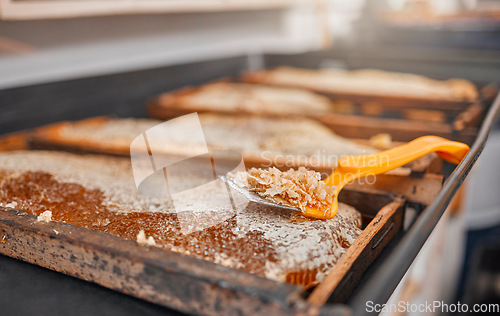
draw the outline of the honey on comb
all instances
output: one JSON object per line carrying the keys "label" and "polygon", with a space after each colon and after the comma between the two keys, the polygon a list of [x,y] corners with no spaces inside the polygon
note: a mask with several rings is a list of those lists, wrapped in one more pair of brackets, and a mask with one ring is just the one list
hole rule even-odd
{"label": "honey on comb", "polygon": [[[15,207],[37,216],[49,209],[52,213],[52,219],[118,236],[135,242],[140,230],[153,237],[158,247],[220,264],[232,268],[245,270],[277,281],[294,283],[309,287],[319,282],[333,267],[359,234],[360,215],[355,209],[346,205],[341,205],[338,216],[331,220],[321,221],[304,219],[301,215],[274,211],[253,204],[233,210],[222,208],[203,208],[205,203],[198,203],[194,212],[188,208],[176,210],[168,201],[151,199],[137,194],[134,182],[130,180],[129,161],[117,158],[83,157],[67,154],[48,152],[20,152],[0,155],[1,169],[6,172],[0,176],[0,203],[17,203]],[[206,191],[204,197],[216,199],[211,191]],[[84,174],[73,174],[78,167]]]}
{"label": "honey on comb", "polygon": [[75,183],[59,182],[52,175],[42,172],[26,172],[17,177],[9,179],[0,184],[0,200],[18,202],[18,208],[34,215],[38,215],[48,210],[52,211],[52,221],[59,221],[119,236],[126,239],[135,240],[138,233],[142,228],[147,235],[154,238],[156,245],[165,249],[189,254],[195,257],[213,261],[220,257],[236,260],[241,263],[240,267],[247,271],[263,275],[266,261],[276,261],[276,253],[271,242],[263,237],[263,233],[255,231],[249,232],[242,237],[233,232],[237,224],[235,219],[231,218],[219,224],[200,231],[196,231],[188,234],[183,234],[176,214],[172,213],[150,212],[130,212],[118,214],[108,209],[103,202],[104,196],[100,190],[92,190]]}

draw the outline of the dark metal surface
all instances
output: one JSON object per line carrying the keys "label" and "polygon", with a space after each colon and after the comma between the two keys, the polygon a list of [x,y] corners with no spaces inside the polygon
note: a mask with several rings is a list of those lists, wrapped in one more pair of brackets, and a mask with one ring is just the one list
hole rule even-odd
{"label": "dark metal surface", "polygon": [[113,316],[140,315],[145,316],[180,316],[185,314],[120,293],[86,281],[75,278],[28,263],[2,255],[0,255],[0,315],[5,316],[52,315],[67,315],[82,316],[93,315],[98,316],[102,315]]}
{"label": "dark metal surface", "polygon": [[497,116],[500,112],[500,93],[495,100],[482,124],[479,134],[470,151],[445,182],[443,188],[433,203],[425,209],[385,261],[385,264],[380,267],[369,281],[364,287],[356,296],[351,299],[352,315],[360,315],[369,314],[366,310],[366,303],[370,301],[376,304],[382,304],[386,303],[415,258],[441,217],[453,196],[465,179],[474,164],[479,157],[483,149],[491,129]]}
{"label": "dark metal surface", "polygon": [[195,85],[226,76],[235,76],[246,68],[246,57],[234,57],[152,69],[58,82],[54,82],[24,87],[0,90],[0,135],[11,132],[28,129],[65,120],[77,120],[101,115],[121,117],[146,117],[146,100],[162,92],[190,85]]}

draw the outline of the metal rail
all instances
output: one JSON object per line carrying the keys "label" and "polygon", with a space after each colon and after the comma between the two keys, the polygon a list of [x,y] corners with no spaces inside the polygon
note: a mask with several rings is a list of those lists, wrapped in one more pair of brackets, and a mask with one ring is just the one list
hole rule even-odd
{"label": "metal rail", "polygon": [[426,208],[387,258],[385,264],[380,267],[373,276],[359,292],[353,298],[350,305],[352,315],[366,315],[371,314],[366,311],[366,302],[371,301],[375,304],[385,304],[393,292],[416,257],[422,247],[438,222],[455,193],[463,182],[480,155],[497,116],[500,112],[500,94],[498,94],[482,124],[478,135],[469,152],[462,162],[457,166],[453,172],[445,182],[442,189],[434,201]]}

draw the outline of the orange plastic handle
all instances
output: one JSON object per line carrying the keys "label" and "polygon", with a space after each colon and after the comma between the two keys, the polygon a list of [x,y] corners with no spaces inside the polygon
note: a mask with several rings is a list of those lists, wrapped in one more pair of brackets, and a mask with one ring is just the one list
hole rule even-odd
{"label": "orange plastic handle", "polygon": [[334,217],[338,209],[338,194],[346,184],[356,179],[370,175],[377,175],[402,166],[429,153],[435,152],[445,160],[458,165],[469,151],[469,146],[460,142],[450,141],[444,138],[436,136],[423,136],[400,146],[384,151],[373,154],[358,156],[352,156],[342,157],[338,162],[338,166],[335,170],[325,181],[327,185],[336,187],[335,198],[329,211],[324,212],[308,208],[304,215],[311,217],[322,219],[328,219]]}

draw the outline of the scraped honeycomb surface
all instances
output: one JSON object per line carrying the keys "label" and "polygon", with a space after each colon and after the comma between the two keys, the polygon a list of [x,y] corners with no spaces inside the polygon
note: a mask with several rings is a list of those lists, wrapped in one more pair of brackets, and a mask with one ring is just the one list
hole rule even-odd
{"label": "scraped honeycomb surface", "polygon": [[[360,155],[377,152],[372,148],[360,145],[335,134],[331,130],[320,123],[310,119],[281,119],[251,116],[232,116],[209,114],[199,114],[206,142],[200,143],[189,134],[184,131],[189,128],[184,121],[170,120],[171,131],[179,131],[169,136],[169,143],[166,149],[164,141],[148,140],[151,147],[172,154],[189,155],[194,152],[205,149],[207,145],[212,150],[231,150],[236,151],[247,157],[257,157],[267,163],[276,162],[286,159],[293,161],[294,165],[330,166],[335,165],[338,158],[347,155]],[[116,119],[89,121],[69,122],[58,127],[56,135],[52,135],[54,143],[67,142],[93,148],[104,148],[128,152],[131,143],[137,135],[163,122],[150,119],[134,119],[114,118]]]}
{"label": "scraped honeycomb surface", "polygon": [[[274,280],[299,284],[307,287],[317,284],[333,267],[346,250],[360,234],[361,216],[354,208],[344,204],[340,205],[339,213],[331,220],[310,220],[289,212],[268,209],[251,203],[245,207],[204,209],[205,201],[220,198],[208,188],[196,201],[182,209],[175,209],[168,198],[162,199],[139,195],[136,190],[129,159],[97,156],[80,156],[66,153],[35,151],[20,151],[0,154],[0,205],[9,205],[37,216],[49,209],[52,213],[52,220],[64,222],[115,235],[135,241],[140,230],[153,237],[157,246],[170,251],[178,252],[233,268],[245,270]],[[169,179],[169,181],[190,181],[192,176],[178,179]]]}

